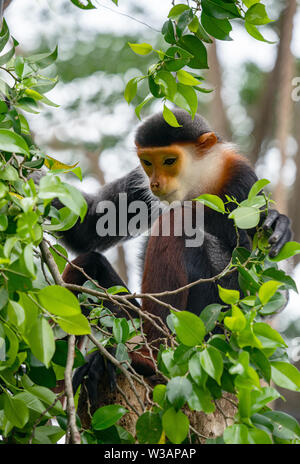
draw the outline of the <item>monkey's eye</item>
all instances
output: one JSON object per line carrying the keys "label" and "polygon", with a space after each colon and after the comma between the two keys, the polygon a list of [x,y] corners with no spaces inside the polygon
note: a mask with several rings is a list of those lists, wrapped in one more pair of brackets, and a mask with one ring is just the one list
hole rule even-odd
{"label": "monkey's eye", "polygon": [[176,161],[178,159],[174,158],[167,158],[169,159],[165,159],[163,164],[166,165],[173,165]]}
{"label": "monkey's eye", "polygon": [[142,160],[141,160],[146,166],[150,166],[153,164],[149,161],[144,159]]}

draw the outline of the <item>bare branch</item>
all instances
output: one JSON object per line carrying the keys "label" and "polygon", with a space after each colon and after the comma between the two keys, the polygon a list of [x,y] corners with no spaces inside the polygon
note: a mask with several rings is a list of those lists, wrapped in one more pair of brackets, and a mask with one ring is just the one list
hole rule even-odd
{"label": "bare branch", "polygon": [[72,373],[75,351],[75,335],[69,335],[68,340],[68,352],[64,378],[65,382],[65,390],[67,398],[67,408],[68,426],[68,430],[66,436],[66,443],[75,444],[81,444],[81,439],[79,431],[76,424],[76,410],[74,400],[72,384]]}

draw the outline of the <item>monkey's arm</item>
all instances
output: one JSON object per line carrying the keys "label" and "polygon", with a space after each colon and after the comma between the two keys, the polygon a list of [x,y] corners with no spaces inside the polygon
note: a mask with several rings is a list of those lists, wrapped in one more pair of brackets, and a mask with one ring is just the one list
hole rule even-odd
{"label": "monkey's arm", "polygon": [[[88,210],[83,222],[78,221],[71,229],[63,233],[63,240],[67,246],[77,252],[86,252],[94,250],[103,251],[114,245],[131,237],[127,227],[131,217],[135,214],[127,214],[127,208],[130,203],[134,201],[144,201],[147,207],[147,217],[145,218],[146,226],[150,227],[151,215],[155,213],[154,199],[149,188],[149,183],[141,167],[138,167],[125,176],[102,187],[95,196],[84,194],[88,206]],[[105,205],[109,206],[107,202],[111,202],[112,209],[110,210],[115,217],[115,231],[109,229],[109,223],[105,225],[107,233],[104,237],[99,235],[100,223],[98,223],[98,233],[97,230],[97,222],[108,213]],[[58,208],[62,206],[58,200],[55,200],[53,204]]]}

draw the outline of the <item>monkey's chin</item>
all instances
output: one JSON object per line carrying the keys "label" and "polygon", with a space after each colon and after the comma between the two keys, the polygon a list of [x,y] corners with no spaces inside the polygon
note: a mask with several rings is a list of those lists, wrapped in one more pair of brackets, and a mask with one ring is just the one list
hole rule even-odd
{"label": "monkey's chin", "polygon": [[180,199],[178,195],[178,191],[176,190],[175,190],[171,192],[163,195],[158,196],[159,200],[163,202],[163,201],[168,203],[172,203],[174,201],[178,201]]}

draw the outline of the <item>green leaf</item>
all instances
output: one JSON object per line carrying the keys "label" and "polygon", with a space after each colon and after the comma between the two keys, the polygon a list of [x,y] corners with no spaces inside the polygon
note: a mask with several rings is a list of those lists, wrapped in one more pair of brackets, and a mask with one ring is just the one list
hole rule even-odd
{"label": "green leaf", "polygon": [[15,301],[11,300],[10,299],[7,309],[8,316],[10,321],[11,322],[15,325],[21,330],[22,330],[22,326],[24,325],[25,319],[25,314],[24,310],[20,304]]}
{"label": "green leaf", "polygon": [[188,64],[188,66],[194,69],[208,69],[207,56],[207,51],[205,46],[199,38],[193,35],[189,34],[181,37],[178,43],[182,48],[186,50],[193,55]]}
{"label": "green leaf", "polygon": [[200,357],[200,352],[196,352],[189,360],[188,366],[190,374],[193,379],[199,386],[204,388],[208,377],[207,373],[204,370],[201,366]]}
{"label": "green leaf", "polygon": [[272,438],[271,438],[270,434],[263,430],[256,428],[250,428],[248,431],[248,439],[250,444],[273,444]]}
{"label": "green leaf", "polygon": [[207,194],[203,194],[198,197],[194,199],[201,202],[206,206],[214,210],[223,214],[225,213],[225,207],[223,201],[217,195]]}
{"label": "green leaf", "polygon": [[190,8],[182,12],[182,13],[178,19],[177,24],[177,36],[180,38],[186,28],[191,22],[192,21],[194,16],[193,12],[191,8]]}
{"label": "green leaf", "polygon": [[275,280],[282,283],[286,287],[291,289],[298,293],[297,287],[295,281],[282,270],[280,270],[273,268],[267,268],[261,275],[262,279],[265,280]]}
{"label": "green leaf", "polygon": [[221,384],[221,378],[223,371],[223,360],[222,356],[218,350],[212,346],[207,346],[200,354],[200,361],[201,365],[207,374],[211,377],[216,380],[219,385]]}
{"label": "green leaf", "polygon": [[273,41],[269,41],[263,37],[263,36],[259,31],[256,26],[252,24],[245,21],[244,25],[248,33],[257,40],[271,44],[272,44],[276,43]]}
{"label": "green leaf", "polygon": [[165,120],[170,126],[175,127],[182,127],[178,122],[175,116],[171,110],[165,105],[164,104],[163,112],[163,116]]}
{"label": "green leaf", "polygon": [[170,408],[163,414],[162,419],[163,428],[167,436],[172,443],[176,444],[180,444],[186,437],[188,433],[189,427],[189,421],[185,414],[180,410],[176,412],[175,408]]}
{"label": "green leaf", "polygon": [[[26,388],[27,391],[34,395],[42,401],[46,406],[50,406],[55,402],[56,396],[50,389],[43,386],[38,385],[34,385]],[[59,414],[64,414],[64,410],[59,400],[50,410],[50,413]]]}
{"label": "green leaf", "polygon": [[56,320],[60,327],[66,332],[70,334],[79,335],[83,335],[91,333],[91,329],[88,321],[84,315],[82,314],[74,314],[71,316],[57,316]]}
{"label": "green leaf", "polygon": [[168,399],[171,404],[176,410],[180,409],[189,398],[192,392],[192,384],[186,377],[174,377],[168,382],[166,390],[166,394]]}
{"label": "green leaf", "polygon": [[262,342],[265,347],[265,343],[266,339],[274,342],[275,346],[287,346],[285,342],[279,333],[267,324],[265,323],[257,322],[253,324],[253,328],[254,332],[258,338],[262,341]]}
{"label": "green leaf", "polygon": [[162,28],[162,34],[164,37],[164,39],[167,43],[174,44],[177,42],[177,38],[175,38],[174,29],[177,33],[177,29],[176,24],[172,19],[168,19],[170,20],[165,21]]}
{"label": "green leaf", "polygon": [[136,423],[136,431],[138,442],[141,444],[156,444],[159,442],[162,432],[162,425],[160,415],[156,413],[150,412],[152,411],[147,411],[139,417]]}
{"label": "green leaf", "polygon": [[220,299],[226,303],[229,304],[237,304],[240,298],[240,294],[238,290],[233,290],[225,288],[222,288],[219,284],[218,286],[218,290]]}
{"label": "green leaf", "polygon": [[282,260],[287,259],[300,253],[300,243],[293,241],[292,241],[285,243],[285,244],[278,254],[274,257],[269,257],[270,261],[274,262],[278,262]]}
{"label": "green leaf", "polygon": [[135,109],[136,116],[140,119],[140,113],[143,107],[153,99],[153,97],[152,95],[148,95]]}
{"label": "green leaf", "polygon": [[235,3],[230,2],[230,3],[224,1],[218,0],[202,0],[201,5],[206,15],[219,19],[234,18],[240,18],[241,15]]}
{"label": "green leaf", "polygon": [[0,66],[2,66],[10,61],[13,56],[14,56],[15,52],[15,47],[13,46],[8,52],[1,56],[0,57]]}
{"label": "green leaf", "polygon": [[[68,346],[68,342],[65,340],[56,340],[56,349],[54,354],[52,358],[52,362],[60,366],[61,366],[65,367],[67,362]],[[74,367],[78,367],[82,365],[86,362],[83,355],[77,347],[75,347]]]}
{"label": "green leaf", "polygon": [[245,207],[242,206],[238,207],[230,213],[228,217],[231,219],[233,219],[237,227],[241,229],[250,229],[255,227],[258,225],[260,217],[260,212],[258,208],[252,207]]}
{"label": "green leaf", "polygon": [[192,54],[180,47],[176,46],[172,46],[166,51],[165,58],[165,68],[169,71],[177,71],[181,70],[184,66],[188,64],[190,60],[193,56]]}
{"label": "green leaf", "polygon": [[32,275],[35,280],[36,276],[36,269],[33,258],[33,246],[32,244],[28,244],[24,249],[23,255],[24,257],[24,261],[26,268],[31,275]]}
{"label": "green leaf", "polygon": [[238,411],[241,418],[249,418],[251,414],[251,407],[250,409],[251,403],[251,390],[246,388],[239,388],[237,395],[238,399]]}
{"label": "green leaf", "polygon": [[189,9],[189,7],[185,4],[178,4],[174,6],[173,6],[169,12],[168,17],[169,18],[175,19],[181,15],[184,11]]}
{"label": "green leaf", "polygon": [[24,63],[24,58],[20,56],[17,56],[15,59],[14,63],[15,71],[19,78],[22,78],[23,73],[24,69],[25,61]]}
{"label": "green leaf", "polygon": [[9,165],[7,165],[3,170],[3,167],[0,168],[0,179],[3,180],[12,181],[16,181],[19,179],[18,172],[13,166]]}
{"label": "green leaf", "polygon": [[198,104],[198,98],[196,92],[193,87],[186,85],[178,83],[177,86],[177,91],[174,96],[173,98],[173,102],[178,106],[184,109],[190,113],[192,118],[193,119],[197,110]]}
{"label": "green leaf", "polygon": [[222,40],[231,41],[232,39],[229,34],[232,30],[232,27],[228,19],[218,19],[207,15],[203,12],[202,11],[201,17],[201,21],[202,25],[206,31],[207,32],[212,36],[220,40]]}
{"label": "green leaf", "polygon": [[201,319],[192,313],[187,311],[176,312],[172,311],[175,331],[181,343],[187,346],[193,346],[201,344],[206,333],[204,324]]}
{"label": "green leaf", "polygon": [[6,103],[7,102],[1,101],[0,102],[0,114],[3,115],[3,114],[8,112],[8,107]]}
{"label": "green leaf", "polygon": [[247,11],[245,15],[245,19],[248,23],[256,25],[262,25],[270,23],[273,20],[270,20],[266,12],[266,8],[265,5],[259,3],[255,3],[257,4],[252,5]]}
{"label": "green leaf", "polygon": [[213,41],[204,28],[200,23],[197,17],[195,15],[195,18],[197,18],[198,27],[196,31],[192,30],[194,29],[191,27],[195,25],[192,23],[190,23],[189,28],[200,40],[205,42],[211,44]]}
{"label": "green leaf", "polygon": [[65,435],[65,431],[59,427],[57,426],[49,425],[45,425],[43,426],[39,426],[35,428],[34,433],[34,437],[32,443],[35,444],[55,444]]}
{"label": "green leaf", "polygon": [[25,403],[20,399],[11,396],[7,394],[4,397],[4,413],[7,418],[12,424],[18,428],[22,429],[29,420],[29,412],[27,407]]}
{"label": "green leaf", "polygon": [[3,50],[8,41],[10,36],[8,27],[6,22],[4,18],[3,18],[1,31],[0,34],[0,52]]}
{"label": "green leaf", "polygon": [[69,209],[70,208],[64,207],[59,210],[58,215],[59,213],[60,220],[55,219],[57,218],[52,218],[52,224],[43,224],[43,229],[49,231],[64,231],[68,230],[73,227],[76,223],[78,219],[78,216]]}
{"label": "green leaf", "polygon": [[13,364],[17,356],[19,347],[19,344],[17,336],[14,333],[8,326],[0,325],[0,337],[5,340],[5,347],[3,346],[1,350],[3,352],[4,350],[5,359],[4,361],[0,359],[0,366],[1,370],[10,366]]}
{"label": "green leaf", "polygon": [[192,20],[189,24],[188,26],[189,30],[202,40],[204,40],[204,39],[197,35],[200,25],[199,20],[197,16],[195,15],[194,15]]}
{"label": "green leaf", "polygon": [[300,373],[297,368],[289,363],[278,361],[272,361],[271,364],[272,379],[276,385],[294,391],[300,391]]}
{"label": "green leaf", "polygon": [[270,181],[266,179],[261,179],[256,182],[255,183],[250,190],[248,197],[250,199],[255,197],[264,187],[270,183]]}
{"label": "green leaf", "polygon": [[81,220],[83,220],[86,214],[87,210],[87,204],[81,192],[74,187],[68,184],[62,183],[66,191],[58,195],[59,200],[72,211],[80,216]]}
{"label": "green leaf", "polygon": [[68,254],[66,250],[61,245],[57,244],[56,244],[52,246],[54,247],[53,248],[49,248],[49,250],[53,257],[58,267],[60,273],[62,273],[66,267],[67,261],[57,253],[54,251],[56,250],[62,254],[67,258],[68,258]]}
{"label": "green leaf", "polygon": [[213,413],[215,410],[215,404],[214,404],[212,396],[209,390],[196,386],[198,385],[193,384],[193,390],[188,400],[188,404],[191,410],[202,411],[206,413],[206,414]]}
{"label": "green leaf", "polygon": [[287,441],[298,440],[299,442],[300,434],[300,427],[296,419],[285,413],[280,411],[266,411],[263,415],[272,421],[274,428],[272,433],[274,438],[277,443],[286,443]]}
{"label": "green leaf", "polygon": [[122,293],[128,293],[128,289],[123,286],[117,285],[115,286],[113,286],[107,289],[107,291],[110,295],[114,295]]}
{"label": "green leaf", "polygon": [[137,91],[137,86],[138,78],[136,77],[131,79],[130,79],[126,85],[124,93],[124,97],[128,104],[131,102],[136,95]]}
{"label": "green leaf", "polygon": [[281,396],[280,394],[275,388],[271,387],[262,387],[261,391],[259,391],[255,390],[251,391],[251,415],[259,411],[263,408],[269,403],[276,400],[277,399]]}
{"label": "green leaf", "polygon": [[113,326],[113,335],[117,343],[124,343],[127,341],[129,334],[130,331],[128,323],[126,319],[124,318],[120,318],[122,319],[114,319]]}
{"label": "green leaf", "polygon": [[270,315],[275,313],[281,310],[285,306],[287,302],[287,298],[284,294],[277,292],[272,296],[267,304],[265,304],[263,308],[259,310],[259,314],[262,315]]}
{"label": "green leaf", "polygon": [[42,95],[38,92],[36,90],[30,89],[26,89],[25,92],[26,96],[27,95],[34,100],[39,101],[49,106],[58,107],[60,106],[56,104],[43,95]]}
{"label": "green leaf", "polygon": [[42,69],[47,67],[54,63],[56,61],[58,54],[58,48],[56,47],[53,52],[49,53],[44,53],[38,54],[31,56],[27,59],[29,63],[38,65],[39,69]]}
{"label": "green leaf", "polygon": [[45,412],[45,405],[38,399],[36,395],[31,393],[28,391],[24,391],[20,393],[19,393],[14,397],[24,402],[29,409],[38,413],[38,415],[44,414],[43,415],[44,417],[49,419],[52,416],[47,412]]}
{"label": "green leaf", "polygon": [[162,407],[165,400],[166,392],[166,385],[158,384],[160,385],[156,385],[153,390],[153,401],[157,403]]}
{"label": "green leaf", "polygon": [[27,144],[25,140],[19,135],[9,130],[5,129],[0,129],[0,150],[9,152],[13,152],[22,154],[27,155],[29,154],[29,149]]}
{"label": "green leaf", "polygon": [[245,7],[249,8],[253,5],[260,2],[260,0],[243,0],[243,3],[247,6]]}
{"label": "green leaf", "polygon": [[143,43],[139,44],[128,43],[130,47],[136,54],[141,55],[146,55],[150,53],[153,49],[151,45],[147,43]]}
{"label": "green leaf", "polygon": [[201,311],[200,316],[199,316],[204,323],[206,328],[206,331],[209,332],[213,330],[218,319],[220,313],[222,309],[222,306],[218,304],[211,304],[206,307]]}
{"label": "green leaf", "polygon": [[69,290],[58,285],[53,285],[45,287],[38,292],[38,298],[43,307],[48,311],[53,314],[60,316],[70,316],[74,315],[81,314],[80,306],[78,301],[74,294]]}
{"label": "green leaf", "polygon": [[278,289],[282,284],[281,283],[276,281],[270,280],[270,281],[263,283],[258,292],[258,295],[260,300],[263,305],[265,305],[276,292]]}
{"label": "green leaf", "polygon": [[[224,323],[231,331],[235,332],[241,332],[246,326],[246,319],[243,313],[238,307],[234,305],[232,308],[231,315],[224,318]],[[242,344],[241,342],[241,346],[244,345],[244,340]]]}
{"label": "green leaf", "polygon": [[2,214],[0,214],[0,231],[5,231],[7,229],[8,225],[8,217],[6,215]]}
{"label": "green leaf", "polygon": [[128,412],[123,406],[115,404],[111,405],[105,406],[96,410],[92,417],[92,426],[94,430],[103,430],[108,428],[115,424],[116,422]]}
{"label": "green leaf", "polygon": [[247,444],[249,443],[248,434],[248,429],[245,425],[241,424],[236,424],[226,428],[223,435],[224,440],[226,444]]}
{"label": "green leaf", "polygon": [[44,199],[51,199],[57,197],[64,205],[68,207],[71,211],[80,216],[82,221],[87,211],[87,205],[85,200],[82,194],[74,187],[66,183],[61,182],[60,178],[52,174],[48,174],[41,179],[40,183],[39,198]]}
{"label": "green leaf", "polygon": [[[71,0],[72,3],[76,6],[81,9],[87,10],[91,9],[95,9],[96,8],[93,4],[91,0]],[[115,0],[113,0],[115,4],[116,3],[117,4]]]}
{"label": "green leaf", "polygon": [[161,87],[164,96],[165,95],[171,102],[177,90],[177,86],[176,81],[172,74],[170,72],[161,70],[156,75],[154,79],[155,83]]}
{"label": "green leaf", "polygon": [[270,383],[271,377],[271,367],[269,359],[267,358],[263,352],[256,348],[254,348],[251,353],[251,361],[258,369],[259,374],[269,383]]}
{"label": "green leaf", "polygon": [[32,326],[30,331],[27,336],[28,342],[34,356],[42,362],[48,367],[51,359],[55,351],[55,344],[53,332],[48,322],[44,317],[41,317],[36,320]]}

